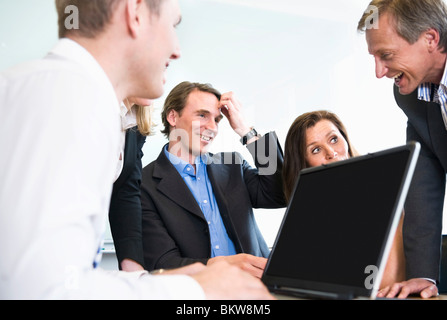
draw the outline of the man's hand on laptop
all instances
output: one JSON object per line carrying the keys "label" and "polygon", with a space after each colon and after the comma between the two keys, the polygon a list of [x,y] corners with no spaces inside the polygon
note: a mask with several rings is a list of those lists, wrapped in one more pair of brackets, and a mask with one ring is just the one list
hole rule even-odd
{"label": "man's hand on laptop", "polygon": [[421,278],[415,278],[407,281],[396,283],[391,286],[386,287],[380,290],[377,295],[379,297],[393,298],[395,297],[404,299],[413,294],[420,294],[420,297],[425,299],[433,297],[438,295],[438,289],[436,285],[431,281],[427,279]]}
{"label": "man's hand on laptop", "polygon": [[265,267],[267,262],[267,258],[254,256],[250,254],[240,253],[242,254],[238,254],[229,256],[220,256],[209,259],[207,265],[211,265],[216,262],[223,260],[230,264],[235,265],[239,267],[243,270],[249,273],[257,278],[261,278]]}

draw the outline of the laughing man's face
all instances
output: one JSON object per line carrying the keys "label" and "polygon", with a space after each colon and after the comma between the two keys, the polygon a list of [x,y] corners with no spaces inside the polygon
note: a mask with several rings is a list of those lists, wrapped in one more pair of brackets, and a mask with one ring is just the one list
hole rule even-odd
{"label": "laughing man's face", "polygon": [[393,79],[401,94],[411,94],[421,84],[425,82],[431,82],[432,78],[432,72],[433,58],[430,54],[427,45],[428,40],[424,32],[415,43],[411,44],[397,33],[393,20],[388,14],[384,14],[379,19],[379,29],[366,29],[366,38],[369,52],[375,59],[376,74],[377,78],[381,78],[385,77]]}

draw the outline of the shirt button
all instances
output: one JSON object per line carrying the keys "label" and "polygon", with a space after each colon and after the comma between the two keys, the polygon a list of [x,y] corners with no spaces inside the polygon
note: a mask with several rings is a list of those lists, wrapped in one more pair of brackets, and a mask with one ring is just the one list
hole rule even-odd
{"label": "shirt button", "polygon": [[215,249],[219,249],[219,245],[217,245],[216,244]]}
{"label": "shirt button", "polygon": [[207,204],[209,202],[206,200],[204,200],[203,203]]}

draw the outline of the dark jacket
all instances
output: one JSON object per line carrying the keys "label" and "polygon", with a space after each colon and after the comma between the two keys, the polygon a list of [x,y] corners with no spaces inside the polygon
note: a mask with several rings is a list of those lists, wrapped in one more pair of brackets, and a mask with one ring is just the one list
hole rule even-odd
{"label": "dark jacket", "polygon": [[445,192],[447,161],[447,132],[442,117],[439,104],[418,100],[417,90],[409,95],[402,95],[398,92],[398,88],[394,86],[394,92],[397,104],[404,112],[408,118],[407,129],[407,141],[415,140],[421,143],[421,151],[405,205],[405,214],[403,227],[404,245],[406,261],[407,278],[429,278],[439,281],[440,257],[443,207]]}
{"label": "dark jacket", "polygon": [[[148,270],[178,267],[199,261],[206,264],[211,255],[211,245],[208,224],[194,197],[181,177],[162,150],[158,158],[143,169],[142,184],[143,232],[143,244],[145,264]],[[207,170],[225,227],[229,236],[233,240],[237,253],[246,253],[265,257],[269,256],[269,250],[256,223],[253,208],[279,208],[285,206],[281,176],[283,161],[282,150],[274,133],[270,133],[253,143],[247,146],[254,158],[257,168],[253,168],[237,153],[222,153],[211,155]],[[271,149],[267,159],[261,145]]]}
{"label": "dark jacket", "polygon": [[142,148],[145,142],[146,137],[140,134],[136,127],[128,129],[126,133],[123,168],[121,174],[114,183],[109,212],[109,218],[111,230],[117,257],[119,263],[126,258],[133,260],[144,266],[142,243],[141,204],[140,195],[140,191],[142,164],[141,160],[143,156]]}

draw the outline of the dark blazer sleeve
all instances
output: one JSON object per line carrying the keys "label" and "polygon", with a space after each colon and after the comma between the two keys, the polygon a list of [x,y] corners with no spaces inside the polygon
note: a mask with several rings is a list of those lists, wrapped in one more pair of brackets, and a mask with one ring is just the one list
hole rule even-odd
{"label": "dark blazer sleeve", "polygon": [[253,168],[245,162],[243,167],[244,171],[244,180],[250,195],[253,208],[280,208],[286,206],[286,201],[284,196],[282,179],[283,157],[283,152],[275,132],[270,132],[260,139],[248,145],[247,148],[250,152],[255,162],[255,168]]}
{"label": "dark blazer sleeve", "polygon": [[[423,142],[421,144],[421,151],[408,194],[405,206],[405,216],[403,228],[404,244],[406,259],[406,271],[408,279],[415,278],[429,278],[439,281],[440,245],[440,240],[445,189],[445,173],[436,157],[431,152]],[[408,141],[422,141],[411,124],[408,124],[407,133],[407,137]]]}
{"label": "dark blazer sleeve", "polygon": [[447,164],[447,135],[438,104],[421,101],[417,99],[416,92],[406,96],[400,95],[396,87],[394,93],[399,107],[404,111],[408,118],[407,129],[407,141],[418,141],[421,145],[421,150],[405,204],[405,212],[403,228],[403,236],[406,261],[406,271],[408,279],[417,278],[428,278],[439,281],[439,272],[443,208],[445,192],[446,175],[445,168]]}
{"label": "dark blazer sleeve", "polygon": [[[267,209],[282,208],[286,206],[282,185],[283,154],[276,135],[273,131],[258,140],[246,146],[254,159],[255,167],[251,166],[239,153],[221,153],[214,156],[214,163],[209,166],[208,171],[210,179],[220,212],[228,234],[233,241],[238,253],[248,253],[256,256],[269,257],[270,251],[258,226],[252,208],[262,208]],[[220,163],[227,163],[233,157],[232,164],[221,165]]]}
{"label": "dark blazer sleeve", "polygon": [[119,264],[124,259],[131,259],[144,266],[142,239],[141,206],[140,191],[142,164],[141,160],[143,156],[142,148],[145,142],[146,137],[141,135],[136,127],[129,129],[126,133],[126,138],[123,169],[119,177],[114,183],[109,212],[109,220],[116,253]]}

